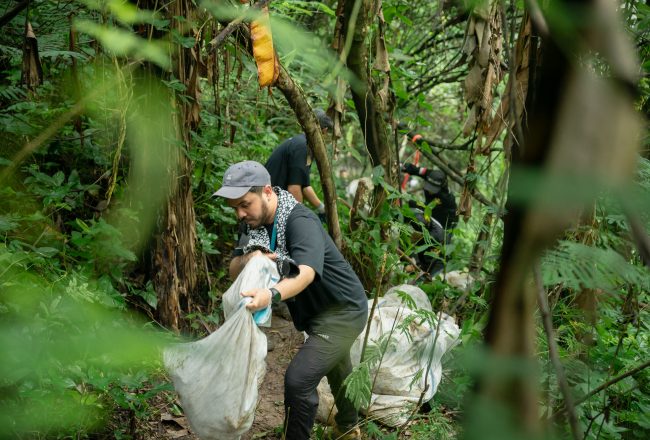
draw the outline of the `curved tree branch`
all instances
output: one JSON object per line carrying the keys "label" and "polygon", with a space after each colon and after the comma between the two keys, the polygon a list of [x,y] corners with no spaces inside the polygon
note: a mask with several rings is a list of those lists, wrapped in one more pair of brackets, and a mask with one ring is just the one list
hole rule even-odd
{"label": "curved tree branch", "polygon": [[342,240],[336,204],[337,197],[330,164],[319,124],[303,92],[294,82],[284,67],[280,65],[280,72],[276,86],[282,91],[290,106],[294,111],[299,122],[305,133],[310,148],[316,161],[320,176],[325,201],[329,231],[336,246],[341,250]]}
{"label": "curved tree branch", "polygon": [[0,27],[2,27],[8,23],[20,13],[24,9],[29,5],[29,0],[24,0],[9,11],[0,18]]}
{"label": "curved tree branch", "polygon": [[[279,76],[276,85],[283,94],[296,116],[298,121],[305,133],[309,147],[316,161],[320,176],[326,210],[329,233],[337,247],[341,250],[342,238],[336,205],[337,197],[330,164],[319,124],[302,90],[293,80],[285,68],[279,62]],[[242,30],[236,36],[249,55],[252,56],[252,47],[250,43],[250,34],[247,28],[239,23],[231,27],[229,23],[221,23],[227,25],[220,35],[228,32],[223,38],[231,34],[235,29]],[[218,36],[215,40],[215,48],[224,41]],[[255,5],[257,6],[269,1],[263,0]]]}
{"label": "curved tree branch", "polygon": [[541,315],[543,324],[547,338],[547,342],[549,351],[549,356],[554,367],[558,383],[564,400],[564,404],[574,440],[579,440],[582,436],[581,430],[578,421],[570,389],[563,366],[560,360],[558,350],[555,333],[549,308],[547,296],[542,284],[539,262],[534,265],[534,277],[539,308]]}
{"label": "curved tree branch", "polygon": [[649,360],[630,370],[602,384],[588,393],[583,397],[575,402],[575,405],[579,405],[583,403],[594,395],[602,391],[620,381],[641,371],[646,368],[650,367],[650,360]]}

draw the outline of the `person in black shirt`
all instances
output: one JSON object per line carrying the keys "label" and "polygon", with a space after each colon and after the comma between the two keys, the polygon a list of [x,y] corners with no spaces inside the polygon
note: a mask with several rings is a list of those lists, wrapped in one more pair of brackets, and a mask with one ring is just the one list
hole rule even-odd
{"label": "person in black shirt", "polygon": [[[315,207],[322,222],[325,212],[324,205],[318,197],[311,186],[310,179],[310,172],[312,161],[311,153],[308,147],[305,134],[301,133],[290,138],[279,145],[273,152],[266,162],[265,166],[271,177],[272,184],[290,192],[301,204],[304,198]],[[316,109],[314,112],[324,135],[332,129],[334,124],[331,119],[322,109]]]}
{"label": "person in black shirt", "polygon": [[295,328],[310,335],[292,360],[285,373],[285,437],[290,440],[308,440],[314,423],[319,400],[316,388],[323,377],[327,375],[337,406],[336,433],[348,433],[340,438],[361,439],[357,425],[357,412],[351,401],[347,398],[343,382],[351,371],[350,348],[365,326],[368,313],[367,296],[358,278],[322,226],[314,213],[296,200],[290,193],[270,184],[271,179],[266,169],[258,162],[246,161],[231,166],[225,173],[222,186],[214,195],[226,198],[228,205],[234,209],[238,219],[246,224],[246,232],[239,239],[240,255],[234,256],[230,264],[230,275],[235,278],[253,256],[263,255],[277,262],[282,278],[274,287],[253,289],[240,294],[253,299],[247,306],[252,311],[260,310],[272,303],[287,302]]}
{"label": "person in black shirt", "polygon": [[[456,200],[449,190],[447,182],[447,175],[441,171],[417,166],[410,163],[404,163],[401,170],[413,176],[421,177],[424,181],[423,189],[426,206],[435,203],[431,211],[431,219],[425,219],[422,210],[417,207],[417,203],[412,201],[408,205],[415,209],[415,214],[419,221],[426,226],[431,237],[437,246],[443,246],[451,242],[452,235],[449,231],[454,228],[458,221]],[[416,255],[416,259],[422,268],[432,276],[440,272],[444,266],[442,259],[427,255],[428,250],[424,250]]]}

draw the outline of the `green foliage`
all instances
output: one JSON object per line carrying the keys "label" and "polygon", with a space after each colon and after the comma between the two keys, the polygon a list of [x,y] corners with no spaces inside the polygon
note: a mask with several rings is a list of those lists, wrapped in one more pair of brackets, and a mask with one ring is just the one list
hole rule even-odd
{"label": "green foliage", "polygon": [[92,220],[89,224],[77,218],[76,225],[80,230],[72,232],[70,239],[71,247],[69,254],[93,268],[93,272],[99,275],[108,274],[117,281],[122,281],[124,272],[130,262],[136,261],[136,255],[124,245],[121,232],[101,218],[97,221]]}
{"label": "green foliage", "polygon": [[451,422],[447,415],[444,414],[444,408],[438,405],[434,405],[428,413],[420,416],[415,419],[413,426],[410,426],[411,438],[417,440],[437,439],[444,440],[451,440],[459,437],[459,426]]}
{"label": "green foliage", "polygon": [[[556,296],[551,296],[554,324],[557,334],[561,358],[576,399],[582,398],[599,385],[641,364],[650,339],[647,310],[639,306],[650,299],[649,270],[640,263],[637,253],[630,248],[626,222],[622,220],[620,211],[609,195],[599,199],[592,228],[580,232],[580,237],[595,237],[593,246],[570,240],[562,241],[545,255],[542,265],[544,281]],[[577,407],[579,422],[586,438],[645,438],[649,434],[647,419],[642,411],[650,402],[649,374],[646,370],[604,389]],[[542,377],[548,401],[544,412],[551,414],[561,411],[554,403],[562,400],[551,366],[544,362],[544,373]],[[647,160],[640,160],[639,187],[629,191],[624,197],[634,198],[636,191],[647,191]],[[593,309],[580,310],[585,297],[593,297]],[[547,350],[545,337],[540,330],[539,344],[543,352]],[[568,433],[566,426],[562,426],[562,431]],[[641,212],[643,205],[635,205]]]}
{"label": "green foliage", "polygon": [[62,171],[57,172],[52,176],[38,171],[37,165],[32,165],[26,170],[29,175],[24,181],[27,190],[31,192],[33,195],[41,197],[43,204],[47,209],[56,211],[62,209],[69,211],[75,210],[83,207],[84,191],[95,195],[99,186],[93,184],[87,185],[83,185],[80,180],[78,172],[74,169],[67,179]]}
{"label": "green foliage", "polygon": [[102,26],[87,20],[77,20],[75,24],[80,31],[90,35],[100,40],[107,50],[117,55],[131,55],[137,59],[146,60],[151,61],[166,69],[170,68],[169,56],[165,49],[164,45],[138,38],[130,32],[113,27]]}
{"label": "green foliage", "polygon": [[610,248],[602,248],[587,246],[577,242],[563,241],[546,254],[543,263],[544,283],[549,286],[563,284],[566,288],[578,290],[583,288],[592,289],[601,289],[611,292],[617,292],[621,285],[626,284],[642,291],[650,291],[650,279],[647,269],[630,263],[621,254]]}
{"label": "green foliage", "polygon": [[[101,424],[102,414],[113,404],[142,413],[151,394],[139,395],[137,390],[150,380],[150,374],[158,368],[159,352],[165,342],[165,336],[137,318],[126,313],[124,304],[113,297],[100,283],[74,272],[66,273],[54,270],[43,262],[38,254],[21,251],[12,251],[0,245],[0,260],[4,269],[0,272],[0,307],[1,323],[0,350],[7,355],[0,367],[0,388],[6,391],[0,401],[0,435],[7,436],[30,432],[70,434],[88,432]],[[168,389],[168,384],[156,385],[155,390]]]}
{"label": "green foliage", "polygon": [[[247,158],[264,162],[277,143],[301,130],[277,89],[258,90],[255,64],[231,38],[217,52],[205,45],[223,29],[212,18],[238,18],[244,6],[213,9],[214,1],[191,20],[178,16],[184,31],[169,28],[173,18],[144,10],[122,0],[35,3],[4,27],[0,40],[0,130],[3,134],[0,159],[0,351],[6,355],[0,368],[0,438],[30,433],[41,438],[95,436],[112,412],[126,411],[142,419],[153,413],[150,399],[171,389],[160,373],[157,351],[165,342],[152,323],[135,314],[134,308],[151,314],[157,306],[157,295],[146,273],[153,232],[170,186],[165,171],[175,167],[174,154],[178,149],[179,105],[193,102],[180,78],[169,75],[157,83],[144,79],[177,62],[174,49],[192,48],[198,64],[202,124],[189,134],[191,149],[181,151],[192,160],[192,194],[196,216],[197,249],[211,278],[210,310],[198,309],[187,318],[196,333],[221,322],[219,296],[224,287],[228,256],[237,233],[233,211],[211,197],[228,165]],[[620,195],[597,199],[594,223],[569,232],[542,260],[544,284],[549,291],[560,353],[577,400],[600,384],[640,364],[648,350],[648,274],[630,240],[627,221],[616,200]],[[480,232],[489,231],[480,280],[465,292],[438,279],[419,281],[437,311],[453,309],[462,330],[462,348],[472,353],[481,342],[490,304],[490,290],[497,268],[504,224],[499,220],[486,228],[482,218],[494,209],[474,203],[472,215],[454,230],[452,245],[431,251],[431,238],[407,204],[415,201],[429,214],[417,189],[405,193],[384,181],[381,167],[373,170],[350,95],[344,97],[343,135],[330,157],[340,198],[351,178],[371,175],[385,201],[372,215],[362,213],[359,225],[351,228],[348,207],[338,204],[347,256],[366,284],[380,291],[398,283],[412,281],[416,274],[406,272],[405,256],[425,250],[445,260],[445,271],[467,268]],[[468,66],[459,59],[465,24],[458,4],[387,0],[382,3],[391,68],[391,90],[397,97],[393,118],[445,146],[470,141],[459,135],[465,112],[462,84]],[[327,94],[335,90],[337,70],[347,82],[355,83],[329,48],[336,17],[331,2],[281,1],[270,4],[274,40],[283,64],[314,106],[326,107]],[[579,419],[587,438],[646,438],[650,429],[650,380],[647,369],[608,388],[578,406]],[[445,376],[428,414],[419,414],[408,428],[410,439],[449,438],[459,432],[457,416],[475,410],[466,406],[477,373],[487,368],[529,372],[520,365],[495,365],[457,350],[446,364]],[[638,48],[644,74],[639,83],[638,109],[647,113],[650,93],[648,40],[650,7],[634,0],[620,8]],[[501,206],[506,193],[500,182],[508,167],[499,140],[491,154],[475,156],[475,168],[465,174],[465,181]],[[358,407],[368,405],[373,369],[392,342],[389,336],[366,347],[364,361],[348,379],[348,391]],[[30,91],[20,84],[24,23],[28,18],[37,36],[45,83]],[[545,335],[537,328],[544,416],[561,412],[562,398],[548,359]],[[612,190],[581,176],[564,176],[551,191],[567,203],[584,202]],[[645,224],[650,226],[650,161],[641,159],[635,188],[620,189]],[[486,438],[485,431],[502,433],[501,439],[514,437],[506,414],[489,402],[477,403],[483,424],[468,427],[465,436]],[[598,318],[591,324],[576,304],[583,289],[596,290]],[[511,199],[526,202],[538,181],[513,174]],[[466,149],[437,151],[452,167],[465,172],[473,142]],[[14,162],[21,150],[60,120],[64,123],[21,163]],[[398,439],[402,434],[368,422],[365,428],[370,438]],[[514,30],[524,3],[518,2],[506,13]],[[74,50],[69,47],[71,13],[79,33]],[[410,143],[400,150],[400,161],[413,160],[414,148]],[[576,25],[557,13],[552,18],[569,31]],[[119,427],[112,435],[124,439],[132,434]],[[451,180],[450,187],[458,199],[462,186]],[[435,322],[436,313],[421,313],[417,317]],[[81,98],[84,111],[69,116]],[[559,416],[560,435],[569,432]],[[373,24],[369,36],[376,37],[379,29]],[[210,70],[210,57],[215,56],[215,70]],[[9,165],[17,172],[5,175]]]}
{"label": "green foliage", "polygon": [[345,379],[344,384],[346,388],[346,397],[348,397],[357,410],[363,407],[367,407],[369,405],[372,394],[371,383],[372,385],[369,362],[367,361],[361,363],[355,367],[348,377]]}
{"label": "green foliage", "polygon": [[[127,308],[127,304],[145,304],[155,309],[157,298],[150,283],[142,283],[129,277],[138,257],[133,238],[140,229],[139,200],[133,196],[130,201],[131,209],[115,204],[100,217],[105,208],[106,173],[113,159],[110,131],[103,123],[109,121],[93,116],[106,114],[89,112],[86,129],[81,134],[69,124],[30,157],[27,164],[8,177],[4,172],[25,141],[36,137],[55,120],[65,114],[75,102],[66,94],[68,75],[61,75],[60,83],[48,81],[38,89],[39,99],[23,100],[26,94],[11,93],[4,98],[20,99],[0,108],[0,122],[6,137],[2,150],[2,179],[0,213],[0,307],[1,323],[0,351],[7,354],[1,367],[0,437],[24,437],[28,432],[43,438],[82,437],[101,431],[113,412],[121,409],[141,418],[150,416],[149,400],[170,388],[169,382],[160,377],[159,352],[168,338]],[[55,74],[52,62],[69,69],[70,58],[63,49],[66,45],[46,47],[52,40],[44,39],[47,57],[43,59],[46,75]],[[81,79],[95,79],[92,64],[81,67]],[[165,132],[152,125],[158,134],[147,139],[160,147],[159,136]],[[113,90],[99,68],[98,82]],[[149,182],[155,189],[156,177],[149,173]],[[137,175],[143,167],[131,170]],[[147,130],[140,130],[141,135],[148,135]]]}

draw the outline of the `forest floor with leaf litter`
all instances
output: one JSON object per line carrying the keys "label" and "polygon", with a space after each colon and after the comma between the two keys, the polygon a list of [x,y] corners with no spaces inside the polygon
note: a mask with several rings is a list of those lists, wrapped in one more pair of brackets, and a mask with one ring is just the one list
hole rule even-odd
{"label": "forest floor with leaf litter", "polygon": [[[284,415],[284,375],[287,367],[304,340],[303,334],[295,329],[292,322],[274,314],[271,328],[262,328],[273,349],[267,353],[266,364],[266,374],[259,390],[259,399],[253,424],[250,430],[242,436],[240,440],[281,440],[281,431]],[[98,438],[130,438],[136,440],[200,440],[192,431],[186,417],[182,414],[178,397],[175,392],[163,392],[150,400],[147,417],[139,418],[124,410],[118,411],[112,418],[107,429],[109,436],[101,436]],[[428,436],[414,435],[410,428],[400,433],[399,438],[429,438]],[[448,431],[441,438],[454,438],[453,429]],[[446,425],[452,416],[439,415]]]}

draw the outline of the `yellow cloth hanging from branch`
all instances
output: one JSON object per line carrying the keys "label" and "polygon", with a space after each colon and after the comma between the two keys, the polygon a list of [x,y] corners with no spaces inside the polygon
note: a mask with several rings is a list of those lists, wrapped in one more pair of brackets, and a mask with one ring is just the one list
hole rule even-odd
{"label": "yellow cloth hanging from branch", "polygon": [[253,54],[257,65],[258,73],[258,81],[261,88],[274,85],[279,75],[279,65],[276,53],[274,49],[269,17],[268,8],[264,7],[259,18],[251,22],[250,27],[253,50]]}

